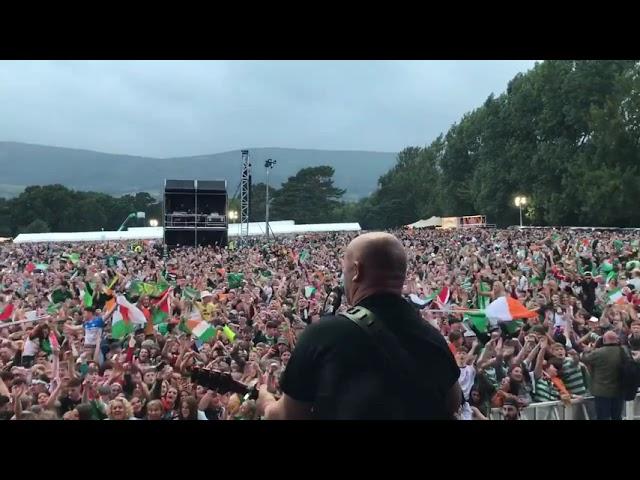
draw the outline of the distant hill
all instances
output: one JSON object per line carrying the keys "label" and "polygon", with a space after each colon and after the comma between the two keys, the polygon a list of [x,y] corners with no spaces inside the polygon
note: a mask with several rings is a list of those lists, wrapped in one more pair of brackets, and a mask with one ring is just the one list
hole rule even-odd
{"label": "distant hill", "polygon": [[[229,195],[233,195],[240,180],[241,166],[241,150],[199,156],[174,158],[154,158],[102,153],[91,151],[12,142],[0,142],[0,196],[9,197],[17,195],[26,186],[59,183],[71,188],[117,194],[147,191],[155,195],[160,195],[164,178],[187,179],[227,179]],[[272,185],[279,185],[303,167],[329,165],[336,169],[335,181],[337,186],[346,190],[345,199],[354,200],[367,195],[376,188],[378,178],[392,167],[397,154],[382,152],[311,150],[280,148],[249,148],[254,183],[264,182],[265,178],[264,161],[270,157],[278,161],[270,176]]]}

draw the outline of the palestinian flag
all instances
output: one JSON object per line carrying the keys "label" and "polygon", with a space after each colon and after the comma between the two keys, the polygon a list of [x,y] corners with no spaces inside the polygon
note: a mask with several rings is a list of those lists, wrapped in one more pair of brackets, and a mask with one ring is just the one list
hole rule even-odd
{"label": "palestinian flag", "polygon": [[243,284],[244,279],[244,275],[241,273],[230,273],[227,277],[229,286],[230,289],[234,289],[241,288]]}
{"label": "palestinian flag", "polygon": [[432,293],[432,294],[423,299],[414,294],[410,294],[409,297],[411,301],[411,302],[420,307],[424,307],[430,304],[437,295],[436,293]]}
{"label": "palestinian flag", "polygon": [[170,290],[167,290],[162,297],[153,304],[152,315],[152,320],[154,325],[158,325],[164,323],[166,323],[169,316],[170,309],[170,305],[169,296]]}
{"label": "palestinian flag", "polygon": [[437,304],[440,306],[443,306],[447,305],[450,299],[450,289],[446,286],[445,285],[438,293],[435,299]]}
{"label": "palestinian flag", "polygon": [[305,298],[309,298],[316,292],[316,288],[312,286],[306,286],[304,292]]}
{"label": "palestinian flag", "polygon": [[206,342],[216,337],[216,330],[208,323],[202,320],[200,314],[197,310],[193,310],[190,318],[186,322],[186,327],[189,332],[199,340],[203,342]]}
{"label": "palestinian flag", "polygon": [[510,322],[516,319],[534,318],[538,316],[536,312],[529,310],[520,302],[510,297],[505,297],[503,296],[491,302],[485,311],[485,313],[491,325],[496,325],[500,323]]}
{"label": "palestinian flag", "polygon": [[146,319],[142,311],[134,305],[128,302],[124,296],[118,295],[116,299],[117,307],[112,316],[112,338],[121,339],[133,332],[136,328],[146,325]]}
{"label": "palestinian flag", "polygon": [[617,289],[615,290],[607,293],[608,299],[608,303],[611,304],[620,304],[625,303],[626,299],[624,295],[623,294],[621,289]]}
{"label": "palestinian flag", "polygon": [[4,307],[0,313],[0,321],[6,321],[11,319],[14,309],[14,308],[13,304],[9,303]]}

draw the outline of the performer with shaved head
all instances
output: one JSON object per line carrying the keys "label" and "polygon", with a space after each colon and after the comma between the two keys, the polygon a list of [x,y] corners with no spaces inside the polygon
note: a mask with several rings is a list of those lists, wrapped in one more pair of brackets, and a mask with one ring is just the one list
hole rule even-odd
{"label": "performer with shaved head", "polygon": [[346,249],[343,260],[344,285],[347,302],[352,308],[345,314],[325,317],[305,330],[296,346],[280,384],[284,396],[277,401],[265,387],[261,390],[258,407],[267,419],[452,419],[459,408],[461,396],[458,380],[460,371],[442,335],[429,324],[421,319],[416,311],[402,296],[407,267],[407,257],[403,245],[395,236],[385,233],[368,233],[355,238]]}

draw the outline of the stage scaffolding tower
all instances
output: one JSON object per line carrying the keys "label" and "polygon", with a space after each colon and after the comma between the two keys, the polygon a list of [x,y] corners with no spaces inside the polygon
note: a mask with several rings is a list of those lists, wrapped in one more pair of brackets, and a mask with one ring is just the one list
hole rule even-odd
{"label": "stage scaffolding tower", "polygon": [[240,195],[240,218],[241,222],[240,237],[241,244],[247,241],[249,233],[250,198],[251,180],[251,165],[249,159],[249,150],[241,150],[242,158],[241,190]]}

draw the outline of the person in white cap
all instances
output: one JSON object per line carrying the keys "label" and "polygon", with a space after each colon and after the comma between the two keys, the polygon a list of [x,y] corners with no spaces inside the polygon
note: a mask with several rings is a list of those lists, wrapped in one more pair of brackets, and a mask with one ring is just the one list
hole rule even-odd
{"label": "person in white cap", "polygon": [[217,307],[213,302],[213,294],[207,290],[200,292],[201,302],[196,302],[196,306],[200,313],[203,320],[210,323],[213,321],[213,318],[216,311]]}

